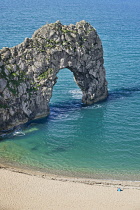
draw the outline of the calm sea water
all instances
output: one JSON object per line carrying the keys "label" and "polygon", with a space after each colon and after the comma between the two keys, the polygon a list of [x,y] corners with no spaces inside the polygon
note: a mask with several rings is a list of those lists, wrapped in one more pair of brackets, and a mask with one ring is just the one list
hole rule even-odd
{"label": "calm sea water", "polygon": [[74,82],[72,73],[66,69],[61,70],[58,75],[58,83],[54,86],[53,96],[50,103],[51,109],[51,114],[46,118],[31,123],[25,126],[21,131],[20,135],[16,132],[7,137],[0,142],[0,156],[1,162],[8,162],[23,167],[34,168],[48,172],[82,177],[101,178],[135,180],[140,180],[140,85],[139,81],[140,73],[140,0],[87,0],[55,1],[39,0],[23,0],[4,0],[0,2],[0,48],[6,46],[11,47],[23,41],[25,37],[31,37],[32,33],[47,22],[50,23],[59,20],[64,24],[76,23],[76,22],[84,19],[95,27],[102,40],[104,50],[105,68],[106,68],[109,91],[109,96],[106,101],[87,107],[81,104],[81,92]]}

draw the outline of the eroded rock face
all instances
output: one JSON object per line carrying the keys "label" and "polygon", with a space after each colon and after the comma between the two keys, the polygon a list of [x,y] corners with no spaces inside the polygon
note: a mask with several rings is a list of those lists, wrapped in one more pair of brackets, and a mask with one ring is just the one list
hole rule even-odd
{"label": "eroded rock face", "polygon": [[83,95],[82,100],[84,104],[91,104],[106,98],[108,93],[107,88],[107,83],[105,77],[105,70],[103,64],[103,51],[101,41],[95,29],[88,23],[84,21],[79,22],[74,25],[62,25],[58,20],[56,23],[44,25],[33,34],[32,38],[26,38],[24,42],[12,48],[3,48],[0,52],[0,130],[6,130],[35,118],[40,118],[49,114],[49,102],[52,95],[52,91],[57,79],[57,74],[60,69],[67,68],[72,71],[76,82],[82,91]]}

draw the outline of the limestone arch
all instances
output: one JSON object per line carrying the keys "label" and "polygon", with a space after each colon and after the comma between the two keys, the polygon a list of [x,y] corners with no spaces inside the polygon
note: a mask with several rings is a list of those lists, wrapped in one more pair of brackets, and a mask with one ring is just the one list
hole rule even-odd
{"label": "limestone arch", "polygon": [[101,41],[95,29],[88,23],[84,21],[80,21],[74,25],[73,24],[66,26],[57,21],[56,23],[46,25],[37,30],[33,35],[32,38],[26,38],[24,42],[12,48],[3,48],[0,52],[0,100],[1,104],[0,109],[0,118],[1,116],[0,129],[2,130],[11,128],[16,125],[26,122],[32,119],[43,117],[49,115],[49,102],[52,95],[52,91],[57,79],[57,73],[62,69],[66,68],[72,71],[76,82],[82,91],[83,95],[82,99],[83,103],[88,104],[88,105],[104,99],[107,97],[107,82],[105,76],[105,70],[103,64],[104,63],[103,56],[103,50]]}

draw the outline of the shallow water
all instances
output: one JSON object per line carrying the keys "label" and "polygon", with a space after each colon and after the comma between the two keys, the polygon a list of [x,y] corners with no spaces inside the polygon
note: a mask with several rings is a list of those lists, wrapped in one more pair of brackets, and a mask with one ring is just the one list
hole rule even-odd
{"label": "shallow water", "polygon": [[140,8],[140,4],[138,0],[118,1],[95,1],[82,2],[78,1],[63,2],[65,1],[57,2],[53,1],[49,2],[42,0],[38,3],[38,1],[22,1],[13,0],[11,5],[8,0],[5,0],[4,3],[0,3],[1,11],[0,17],[1,21],[0,47],[6,46],[10,47],[21,42],[26,37],[30,37],[34,30],[38,28],[47,22],[54,22],[59,18],[63,24],[74,23],[82,19],[90,22],[97,30],[103,42],[105,65],[109,86],[109,96],[106,101],[90,106],[84,106],[81,102],[81,92],[74,82],[72,73],[66,69],[61,70],[58,75],[58,83],[55,85],[50,105],[51,109],[51,114],[47,117],[30,123],[22,128],[7,136],[0,142],[0,160],[24,167],[31,167],[49,172],[83,177],[100,178],[136,180],[140,180],[140,101],[140,86],[139,82],[140,68],[139,60],[140,50],[140,42],[139,38],[140,30],[140,19],[139,14]]}

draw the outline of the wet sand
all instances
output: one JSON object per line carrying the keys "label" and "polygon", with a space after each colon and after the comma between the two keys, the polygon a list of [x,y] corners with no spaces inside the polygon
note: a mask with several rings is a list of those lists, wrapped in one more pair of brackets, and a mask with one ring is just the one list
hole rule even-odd
{"label": "wet sand", "polygon": [[[89,179],[74,178],[62,177],[55,175],[51,175],[35,171],[23,170],[20,169],[1,166],[0,169],[0,210],[140,210],[140,182],[128,181],[99,180]],[[122,191],[117,191],[118,187],[122,189]]]}

